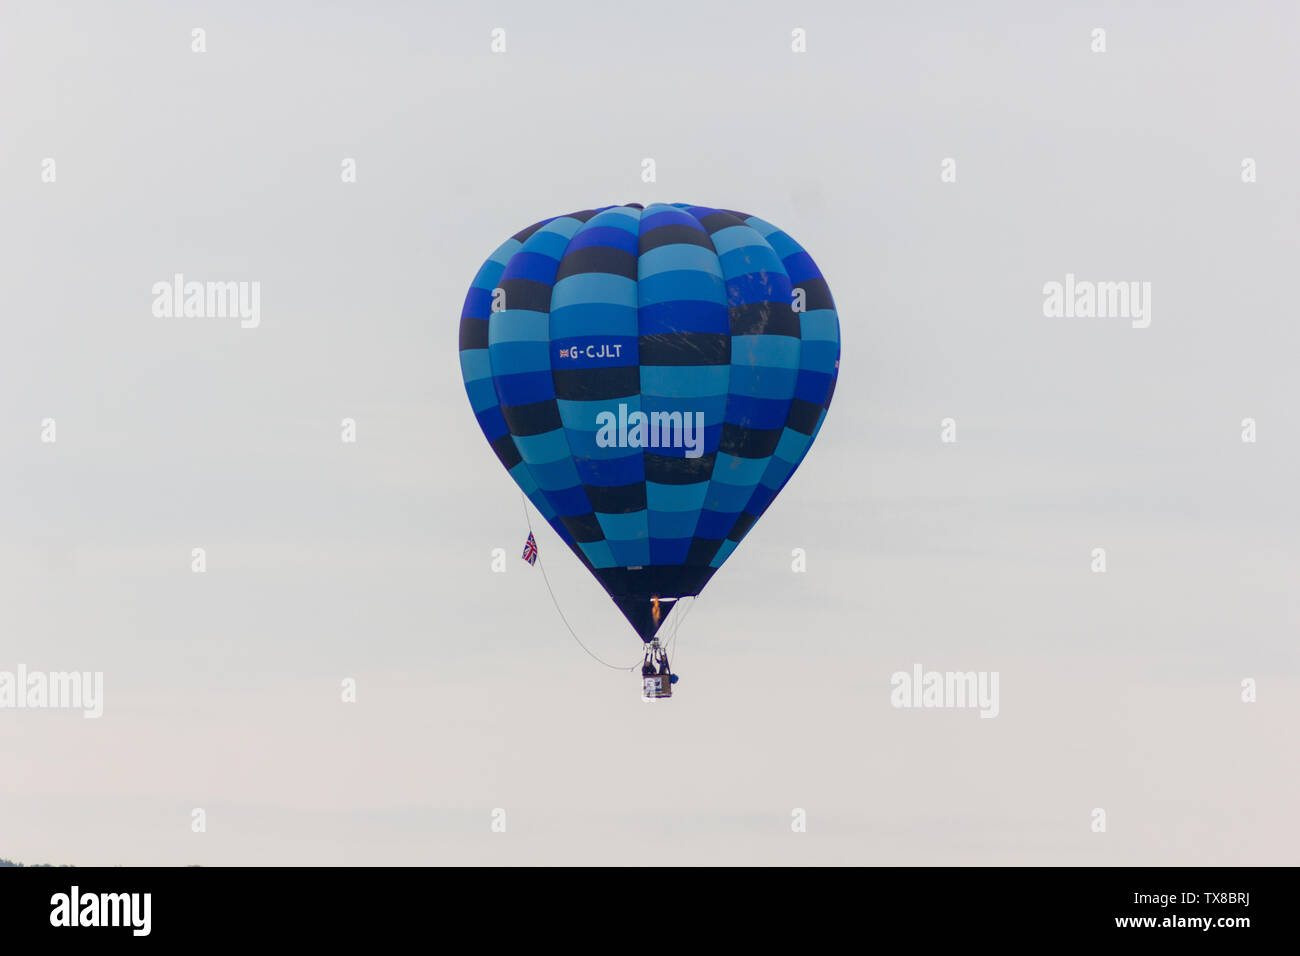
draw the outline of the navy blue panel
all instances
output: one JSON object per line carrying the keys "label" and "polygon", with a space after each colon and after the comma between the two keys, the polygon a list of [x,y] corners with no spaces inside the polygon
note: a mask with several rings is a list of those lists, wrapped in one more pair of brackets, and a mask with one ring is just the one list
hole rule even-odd
{"label": "navy blue panel", "polygon": [[631,252],[603,246],[589,246],[584,248],[567,252],[558,270],[556,281],[578,274],[591,272],[617,275],[631,279],[637,279],[637,256]]}
{"label": "navy blue panel", "polygon": [[640,511],[646,509],[646,492],[644,480],[631,484],[609,487],[587,485],[586,490],[594,512],[608,514],[623,514]]}
{"label": "navy blue panel", "polygon": [[731,339],[730,335],[701,332],[678,332],[669,334],[644,335],[638,341],[641,365],[652,366],[717,365],[729,363],[731,358]]}
{"label": "navy blue panel", "polygon": [[697,458],[670,457],[650,452],[645,452],[643,459],[647,481],[661,484],[674,485],[696,484],[708,480],[712,473],[715,457],[713,453],[704,454]]}
{"label": "navy blue panel", "polygon": [[618,366],[605,369],[594,375],[588,370],[572,370],[556,369],[552,372],[555,394],[558,399],[577,401],[590,401],[623,398],[640,394],[639,366]]}
{"label": "navy blue panel", "polygon": [[800,337],[800,315],[793,310],[792,303],[755,302],[743,304],[731,305],[730,310],[731,331],[733,335],[776,334],[794,337]]}

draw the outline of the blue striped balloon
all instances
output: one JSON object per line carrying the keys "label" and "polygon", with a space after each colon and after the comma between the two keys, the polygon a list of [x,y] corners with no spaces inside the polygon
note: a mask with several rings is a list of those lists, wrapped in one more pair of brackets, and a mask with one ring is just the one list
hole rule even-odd
{"label": "blue striped balloon", "polygon": [[784,232],[753,215],[687,204],[628,204],[578,212],[538,222],[509,238],[485,261],[466,297],[460,325],[460,364],[473,412],[496,455],[533,504],[605,588],[643,640],[650,642],[677,598],[697,595],[779,493],[806,455],[823,422],[835,388],[840,350],[838,318],[828,285],[808,253]]}

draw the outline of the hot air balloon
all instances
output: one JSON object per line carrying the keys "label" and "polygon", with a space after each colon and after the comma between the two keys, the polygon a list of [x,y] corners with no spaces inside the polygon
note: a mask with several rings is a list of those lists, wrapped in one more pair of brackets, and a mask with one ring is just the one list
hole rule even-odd
{"label": "hot air balloon", "polygon": [[839,371],[839,324],[829,287],[811,257],[789,235],[762,219],[741,212],[679,203],[601,207],[544,220],[519,231],[495,250],[480,269],[465,299],[459,334],[460,362],[470,404],[493,451],[533,505],[602,585],[647,647],[646,694],[653,671],[656,696],[669,696],[671,675],[655,636],[676,601],[698,595],[779,493],[806,455],[826,416]]}

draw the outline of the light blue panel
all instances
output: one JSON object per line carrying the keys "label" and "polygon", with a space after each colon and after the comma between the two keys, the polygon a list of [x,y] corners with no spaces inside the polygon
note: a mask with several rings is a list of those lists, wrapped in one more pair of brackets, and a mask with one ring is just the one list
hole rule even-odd
{"label": "light blue panel", "polygon": [[716,568],[720,567],[727,559],[735,549],[738,542],[725,539],[713,558],[710,562],[710,566]]}
{"label": "light blue panel", "polygon": [[556,283],[552,290],[551,309],[553,313],[566,306],[596,302],[633,307],[637,306],[637,282],[629,278],[603,273],[583,273],[563,278]]}
{"label": "light blue panel", "polygon": [[768,245],[764,244],[745,246],[722,255],[720,261],[724,274],[730,277],[746,274],[759,273],[786,274],[785,266]]}
{"label": "light blue panel", "polygon": [[505,267],[516,252],[520,250],[523,244],[512,237],[499,246],[481,268],[473,286],[482,289],[490,289],[494,288]]}
{"label": "light blue panel", "polygon": [[508,308],[491,314],[489,325],[489,347],[496,344],[514,341],[545,342],[549,341],[549,317],[547,313]]}
{"label": "light blue panel", "polygon": [[[770,245],[774,245],[771,240],[772,234],[781,232],[777,227],[756,216],[751,216],[744,221],[751,228],[762,236]],[[781,253],[783,259],[789,253]],[[796,245],[793,251],[800,251]]]}
{"label": "light blue panel", "polygon": [[504,270],[504,264],[487,261],[477,274],[471,288],[489,292],[495,289]]}
{"label": "light blue panel", "polygon": [[776,254],[783,260],[793,255],[797,255],[805,252],[802,247],[782,231],[773,228],[772,232],[763,234],[766,242],[771,246]]}
{"label": "light blue panel", "polygon": [[766,239],[778,256],[784,261],[795,257],[794,262],[804,261],[816,268],[816,263],[812,261],[811,256],[787,235],[779,231],[766,237]]}
{"label": "light blue panel", "polygon": [[572,237],[583,224],[576,220],[565,216],[553,221],[530,236],[522,248],[530,252],[549,256],[559,262],[567,248]]}
{"label": "light blue panel", "polygon": [[611,541],[631,540],[644,538],[648,538],[648,527],[647,512],[643,510],[626,514],[620,514],[596,513],[596,517],[607,539]]}
{"label": "light blue panel", "polygon": [[720,258],[733,251],[750,246],[761,247],[770,251],[770,247],[759,233],[748,225],[735,225],[720,230],[711,234],[710,239]]}
{"label": "light blue panel", "polygon": [[527,436],[515,436],[514,440],[522,457],[530,466],[570,459],[570,452],[565,430],[561,428],[537,435]]}
{"label": "light blue panel", "polygon": [[715,478],[710,482],[705,504],[707,510],[730,514],[739,514],[747,503],[756,483],[744,486],[728,484],[719,481]]}
{"label": "light blue panel", "polygon": [[722,279],[712,274],[696,270],[660,273],[639,281],[639,301],[641,306],[680,301],[697,301],[726,304],[726,289]]}
{"label": "light blue panel", "polygon": [[531,372],[551,371],[551,365],[548,342],[505,342],[489,346],[488,350],[493,371],[496,376],[510,375]]}
{"label": "light blue panel", "polygon": [[709,365],[705,366],[642,366],[640,370],[640,382],[642,395],[670,398],[694,398],[724,396],[728,393],[729,365]]}
{"label": "light blue panel", "polygon": [[773,455],[787,462],[798,463],[806,452],[811,442],[811,437],[790,428],[785,428]]}
{"label": "light blue panel", "polygon": [[508,472],[525,494],[531,499],[539,490],[535,479],[525,462],[518,463]]}
{"label": "light blue panel", "polygon": [[[573,461],[567,457],[560,460],[544,463],[528,463],[530,468],[540,488],[549,491],[561,492],[580,487],[581,482]],[[516,438],[516,444],[519,445],[520,439]]]}
{"label": "light blue panel", "polygon": [[599,427],[596,420],[600,412],[609,412],[615,416],[615,430],[617,426],[619,404],[626,405],[629,416],[632,412],[641,410],[641,396],[636,395],[618,399],[604,399],[593,401],[578,401],[557,399],[557,405],[561,420],[567,429],[595,434]]}
{"label": "light blue panel", "polygon": [[466,349],[459,352],[463,379],[467,384],[481,379],[490,379],[492,374],[490,361],[487,349]]}
{"label": "light blue panel", "polygon": [[719,452],[716,457],[711,479],[714,483],[721,482],[729,485],[740,486],[751,489],[757,484],[763,474],[767,464],[767,458],[756,459],[742,458]]}
{"label": "light blue panel", "polygon": [[607,541],[596,541],[594,542],[578,542],[578,546],[595,568],[610,568],[620,566],[615,561],[613,554]]}
{"label": "light blue panel", "polygon": [[520,462],[508,472],[537,510],[549,521],[553,520],[556,515],[556,510],[552,505],[538,485],[534,476],[526,463]]}
{"label": "light blue panel", "polygon": [[550,336],[552,340],[601,335],[621,335],[636,336],[638,332],[638,313],[635,305],[611,305],[607,303],[580,303],[553,310],[550,315]]}
{"label": "light blue panel", "polygon": [[699,271],[723,278],[718,258],[711,250],[697,245],[682,243],[676,243],[655,248],[641,254],[638,260],[638,278],[644,280],[648,277],[671,271]]}
{"label": "light blue panel", "polygon": [[819,309],[803,312],[800,317],[801,338],[805,341],[814,340],[839,342],[839,336],[837,311],[832,309]]}
{"label": "light blue panel", "polygon": [[780,369],[799,369],[801,340],[787,335],[760,334],[758,335],[736,335],[731,338],[731,365],[736,366],[755,366]]}
{"label": "light blue panel", "polygon": [[589,224],[602,227],[615,227],[624,229],[633,235],[638,235],[641,210],[617,205],[606,210],[589,220]]}
{"label": "light blue panel", "polygon": [[688,512],[696,515],[703,507],[708,487],[708,480],[691,484],[679,485],[663,484],[649,481],[645,483],[648,508],[653,511],[664,512]]}

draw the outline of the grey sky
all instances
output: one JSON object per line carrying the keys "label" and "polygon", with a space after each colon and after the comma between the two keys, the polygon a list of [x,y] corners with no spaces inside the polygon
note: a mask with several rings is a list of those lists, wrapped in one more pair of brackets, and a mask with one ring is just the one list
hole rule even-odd
{"label": "grey sky", "polygon": [[[1300,862],[1297,625],[1300,345],[1293,275],[1300,250],[1295,4],[932,4],[917,10],[854,3],[690,3],[341,4],[6,3],[0,13],[0,289],[6,307],[0,373],[0,669],[104,670],[105,715],[0,710],[0,856],[58,863],[527,863],[552,862],[1293,864]],[[840,314],[844,358],[831,415],[799,473],[696,603],[678,637],[676,698],[644,707],[636,679],[593,664],[565,633],[538,573],[516,559],[526,531],[518,492],[477,431],[457,371],[460,302],[481,261],[508,235],[541,218],[598,204],[685,201],[747,210],[784,228],[810,251],[829,280]],[[602,591],[544,525],[537,534],[558,597],[583,640],[605,657],[632,664],[640,644]],[[913,666],[1001,672],[1001,715],[891,708],[889,675]],[[260,281],[262,320],[154,318],[150,286],[179,271],[194,279]],[[1065,278],[1150,281],[1153,320],[1044,318],[1042,287]],[[338,703],[342,678],[359,681],[357,704]],[[508,53],[489,53],[491,28],[506,28]],[[190,833],[191,808],[208,810],[208,833]],[[357,444],[339,441],[341,418],[358,420]],[[1258,680],[1259,702],[1240,703],[1241,679]],[[1108,573],[1090,573],[1092,548],[1107,549]],[[193,547],[207,549],[208,573],[190,573]],[[1092,808],[1107,809],[1107,833],[1089,832]],[[488,832],[494,807],[508,811],[508,832]],[[489,571],[495,547],[511,555],[506,575]],[[192,27],[207,30],[207,53],[190,53]],[[808,30],[808,53],[790,52],[793,28]],[[794,807],[808,810],[808,833],[790,832]],[[344,157],[357,159],[358,182],[339,182]],[[58,443],[40,443],[44,418],[57,419]],[[808,552],[807,574],[790,573],[794,547]],[[957,443],[939,442],[944,417],[957,420]],[[640,181],[642,158],[656,159],[658,182]],[[1258,183],[1240,181],[1245,157],[1257,160]],[[1245,417],[1258,421],[1258,442],[1240,441]],[[957,160],[957,182],[939,181],[944,158]],[[1095,27],[1106,29],[1107,53],[1090,52]],[[45,157],[57,160],[57,182],[40,182]]]}

